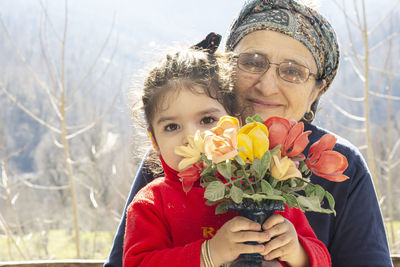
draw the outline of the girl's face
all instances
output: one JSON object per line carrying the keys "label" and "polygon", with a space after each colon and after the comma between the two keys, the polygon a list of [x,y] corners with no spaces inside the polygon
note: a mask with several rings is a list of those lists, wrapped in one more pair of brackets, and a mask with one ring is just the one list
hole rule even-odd
{"label": "girl's face", "polygon": [[[252,113],[261,115],[265,119],[274,116],[279,116],[298,121],[302,118],[305,113],[310,110],[310,106],[318,96],[319,88],[316,88],[316,81],[311,77],[304,83],[299,84],[291,83],[280,78],[278,74],[276,65],[270,65],[270,68],[263,74],[255,74],[246,72],[237,68],[237,78],[236,85],[239,101],[246,107],[250,107]],[[251,33],[244,37],[234,49],[235,54],[246,53],[256,53],[265,55],[271,63],[291,62],[299,64],[308,68],[311,73],[317,74],[317,67],[314,58],[308,49],[300,42],[286,35],[277,32],[265,30],[259,30]],[[321,87],[326,83],[322,82]]]}
{"label": "girl's face", "polygon": [[209,97],[203,93],[203,89],[199,86],[194,86],[194,90],[183,88],[177,90],[173,90],[164,97],[163,102],[155,113],[152,123],[155,144],[155,148],[161,155],[170,168],[178,171],[178,164],[183,159],[174,152],[176,146],[187,145],[187,135],[193,135],[198,130],[203,131],[215,127],[220,117],[228,115],[223,106],[216,100]]}

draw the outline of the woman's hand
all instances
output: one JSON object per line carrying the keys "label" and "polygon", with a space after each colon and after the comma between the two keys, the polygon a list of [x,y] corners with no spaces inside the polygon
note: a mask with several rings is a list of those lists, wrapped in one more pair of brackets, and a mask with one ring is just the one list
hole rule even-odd
{"label": "woman's hand", "polygon": [[251,241],[260,243],[264,243],[269,239],[265,233],[266,232],[261,232],[261,225],[244,217],[237,216],[225,223],[217,232],[213,238],[209,241],[210,255],[215,266],[219,266],[223,264],[231,262],[237,258],[241,253],[260,253],[265,251],[264,245],[249,245],[243,243]]}
{"label": "woman's hand", "polygon": [[265,256],[265,260],[278,259],[285,262],[290,266],[294,267],[301,266],[308,266],[310,265],[308,256],[304,248],[300,243],[298,239],[297,233],[292,223],[279,214],[274,214],[266,220],[262,227],[269,241],[265,246],[265,250],[261,254]]}

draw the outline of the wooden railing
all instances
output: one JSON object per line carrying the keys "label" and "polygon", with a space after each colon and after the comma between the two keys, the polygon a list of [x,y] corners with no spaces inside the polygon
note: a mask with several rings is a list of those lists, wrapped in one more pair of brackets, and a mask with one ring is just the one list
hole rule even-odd
{"label": "wooden railing", "polygon": [[104,260],[47,260],[45,261],[29,261],[7,262],[0,262],[0,266],[3,267],[102,267],[104,263]]}
{"label": "wooden railing", "polygon": [[[47,261],[31,261],[9,262],[0,262],[0,267],[102,267],[104,262],[103,260],[51,260]],[[392,255],[392,259],[394,267],[400,267],[400,254],[396,255]]]}

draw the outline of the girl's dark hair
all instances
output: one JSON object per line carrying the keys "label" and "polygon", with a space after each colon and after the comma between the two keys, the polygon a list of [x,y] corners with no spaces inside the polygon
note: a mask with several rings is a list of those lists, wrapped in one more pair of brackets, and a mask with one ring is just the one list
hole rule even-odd
{"label": "girl's dark hair", "polygon": [[[147,125],[147,129],[154,137],[154,130],[152,126],[152,122],[156,113],[160,112],[167,95],[171,92],[177,92],[183,88],[186,90],[190,90],[195,93],[203,93],[221,103],[229,115],[239,117],[239,107],[233,89],[233,81],[232,76],[234,72],[234,68],[232,62],[232,53],[221,54],[217,53],[211,54],[201,50],[191,49],[187,49],[174,53],[167,54],[163,60],[155,67],[151,70],[144,82],[142,100],[144,116]],[[155,151],[152,151],[146,159],[145,164],[147,170],[152,172],[154,177],[162,175],[163,171]]]}
{"label": "girl's dark hair", "polygon": [[[150,72],[144,83],[142,100],[145,118],[149,131],[153,134],[153,129],[151,123],[155,114],[161,108],[165,95],[172,90],[178,90],[182,88],[189,89],[196,93],[203,93],[221,103],[229,115],[237,116],[239,108],[233,90],[233,83],[232,74],[234,69],[230,59],[230,54],[210,54],[200,50],[188,49],[172,54],[167,54],[157,67],[153,68]],[[204,91],[198,92],[194,87],[197,86],[201,87]]]}

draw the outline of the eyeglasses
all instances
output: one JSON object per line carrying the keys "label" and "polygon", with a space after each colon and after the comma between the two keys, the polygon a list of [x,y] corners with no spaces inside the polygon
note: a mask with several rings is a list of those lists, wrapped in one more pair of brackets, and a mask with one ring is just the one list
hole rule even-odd
{"label": "eyeglasses", "polygon": [[305,83],[309,78],[311,76],[318,80],[317,75],[310,72],[308,68],[302,65],[291,62],[271,63],[265,55],[256,53],[242,53],[236,56],[238,68],[246,72],[256,74],[263,74],[268,71],[271,65],[276,65],[279,77],[285,81],[298,84]]}

